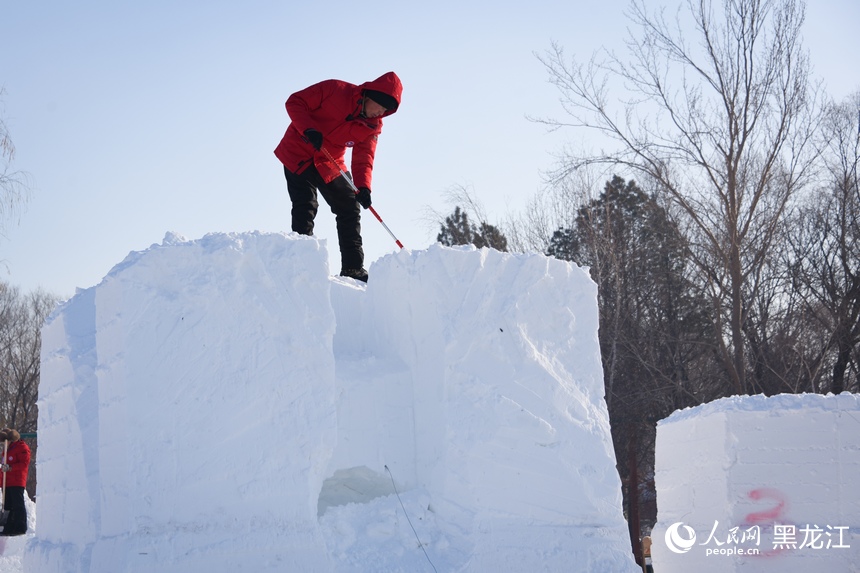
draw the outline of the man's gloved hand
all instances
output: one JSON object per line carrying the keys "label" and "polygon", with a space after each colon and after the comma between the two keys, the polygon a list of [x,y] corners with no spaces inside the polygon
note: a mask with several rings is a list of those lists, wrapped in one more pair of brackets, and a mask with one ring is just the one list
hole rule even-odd
{"label": "man's gloved hand", "polygon": [[317,151],[321,150],[323,143],[323,136],[321,132],[313,128],[310,128],[304,131],[304,137]]}
{"label": "man's gloved hand", "polygon": [[361,187],[356,195],[356,200],[364,209],[368,209],[371,205],[371,190],[366,187]]}
{"label": "man's gloved hand", "polygon": [[5,472],[6,472],[10,471],[11,467],[7,464],[0,464],[0,471]]}

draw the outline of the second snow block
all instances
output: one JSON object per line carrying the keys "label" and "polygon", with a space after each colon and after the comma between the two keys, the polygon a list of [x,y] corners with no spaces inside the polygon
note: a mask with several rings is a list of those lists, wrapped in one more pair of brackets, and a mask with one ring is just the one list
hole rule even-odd
{"label": "second snow block", "polygon": [[[360,323],[340,321],[341,312],[354,313],[354,300],[342,308],[335,302],[339,340],[350,345],[337,365],[340,392],[338,444],[328,472],[366,466],[384,477],[389,469],[413,503],[430,554],[444,559],[449,571],[562,571],[573,567],[588,571],[636,572],[621,506],[621,484],[616,468],[606,406],[598,338],[597,288],[584,269],[541,255],[516,255],[471,247],[447,248],[436,245],[424,251],[402,251],[374,263]],[[368,540],[357,534],[345,552],[361,553]],[[350,510],[329,507],[327,520]],[[416,568],[424,557],[416,552]],[[371,506],[381,512],[380,501]]]}
{"label": "second snow block", "polygon": [[856,486],[860,481],[860,396],[845,393],[838,395],[793,395],[732,397],[677,412],[658,424],[656,445],[655,478],[658,507],[658,522],[654,529],[652,551],[655,570],[668,573],[694,571],[708,572],[745,571],[753,572],[852,571],[860,559],[860,494]]}

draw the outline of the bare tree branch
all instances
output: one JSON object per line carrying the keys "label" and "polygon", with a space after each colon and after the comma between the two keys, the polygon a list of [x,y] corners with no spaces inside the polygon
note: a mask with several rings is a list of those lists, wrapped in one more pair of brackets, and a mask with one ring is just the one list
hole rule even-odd
{"label": "bare tree branch", "polygon": [[[817,92],[810,86],[808,57],[800,42],[800,29],[805,16],[801,0],[689,0],[670,26],[664,12],[651,13],[644,0],[635,0],[628,15],[635,26],[627,42],[628,58],[600,52],[584,64],[565,58],[562,48],[555,44],[540,59],[560,93],[567,121],[539,120],[553,128],[585,128],[598,134],[606,144],[600,151],[568,155],[555,173],[556,182],[588,165],[608,165],[658,181],[692,224],[691,247],[702,275],[712,286],[716,328],[723,341],[723,357],[736,392],[748,393],[745,326],[747,301],[759,291],[757,270],[767,258],[790,203],[808,185],[814,173],[817,151],[812,139],[821,117]],[[682,29],[692,29],[696,43],[689,43]]]}

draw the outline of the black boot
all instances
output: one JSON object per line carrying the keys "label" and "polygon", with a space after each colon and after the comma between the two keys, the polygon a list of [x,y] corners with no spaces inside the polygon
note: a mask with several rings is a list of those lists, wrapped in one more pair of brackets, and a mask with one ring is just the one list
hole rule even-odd
{"label": "black boot", "polygon": [[352,278],[363,282],[367,283],[368,279],[368,273],[364,268],[357,269],[341,269],[340,276]]}

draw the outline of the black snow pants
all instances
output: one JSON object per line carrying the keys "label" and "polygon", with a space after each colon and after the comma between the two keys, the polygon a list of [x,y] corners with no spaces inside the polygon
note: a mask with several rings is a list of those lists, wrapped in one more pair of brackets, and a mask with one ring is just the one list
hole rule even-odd
{"label": "black snow pants", "polygon": [[297,175],[284,167],[288,190],[292,203],[291,215],[292,219],[291,226],[292,231],[305,235],[313,235],[314,221],[318,208],[317,189],[335,214],[342,269],[362,269],[364,257],[361,234],[360,217],[360,206],[356,200],[354,192],[347,181],[340,176],[327,185],[313,165]]}
{"label": "black snow pants", "polygon": [[5,494],[5,500],[4,509],[10,512],[0,536],[12,536],[23,535],[27,530],[27,519],[24,495],[26,495],[24,487],[12,486],[7,486]]}

